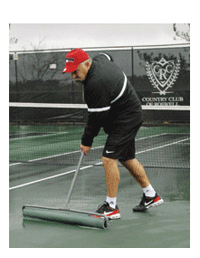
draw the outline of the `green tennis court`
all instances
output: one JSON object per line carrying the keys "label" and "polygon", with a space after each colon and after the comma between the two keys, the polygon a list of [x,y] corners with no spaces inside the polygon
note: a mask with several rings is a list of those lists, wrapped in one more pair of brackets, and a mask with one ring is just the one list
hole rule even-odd
{"label": "green tennis court", "polygon": [[[120,220],[110,221],[108,229],[97,229],[44,221],[23,219],[22,208],[25,204],[63,209],[80,155],[80,148],[81,138],[87,119],[87,106],[84,100],[84,87],[76,85],[71,79],[71,74],[61,75],[66,54],[70,49],[29,50],[9,52],[9,217],[9,234],[10,248],[140,248],[190,248],[190,44],[173,45],[164,45],[99,48],[88,48],[89,53],[92,58],[102,52],[112,56],[115,62],[122,70],[133,85],[142,105],[144,122],[137,135],[136,144],[136,157],[143,164],[151,183],[155,189],[164,200],[164,204],[145,213],[133,213],[132,208],[140,202],[143,193],[141,188],[125,169],[120,165],[121,176],[118,193],[117,200],[121,216]],[[93,147],[88,156],[84,158],[72,196],[69,208],[76,210],[94,212],[106,197],[105,173],[101,160],[102,151],[107,137],[102,129],[93,143]]]}
{"label": "green tennis court", "polygon": [[[155,126],[143,126],[139,131],[136,141],[137,158],[144,166],[151,182],[164,200],[164,204],[157,208],[153,208],[144,213],[134,213],[132,209],[134,205],[139,203],[142,196],[142,191],[139,186],[124,168],[120,165],[121,177],[118,193],[118,204],[122,219],[109,222],[109,229],[104,230],[87,228],[45,221],[24,220],[22,216],[22,206],[26,204],[62,208],[66,198],[80,154],[79,148],[81,136],[83,132],[83,126],[50,124],[18,125],[10,125],[10,184],[9,188],[10,230],[10,247],[33,248],[41,247],[78,248],[121,248],[125,247],[134,248],[190,248],[190,135],[189,126],[175,126],[171,125]],[[104,201],[106,194],[105,176],[103,167],[101,163],[101,155],[106,136],[102,130],[94,143],[93,148],[82,164],[80,173],[70,203],[70,208],[89,211],[95,211],[98,205]]]}

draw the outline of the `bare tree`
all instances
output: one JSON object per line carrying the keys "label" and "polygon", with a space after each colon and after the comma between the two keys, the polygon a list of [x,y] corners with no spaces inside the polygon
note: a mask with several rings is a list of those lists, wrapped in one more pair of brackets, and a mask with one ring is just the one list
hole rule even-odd
{"label": "bare tree", "polygon": [[180,39],[180,38],[188,42],[190,42],[190,25],[189,23],[185,24],[178,24],[174,23],[173,26],[173,30],[175,33],[174,41],[175,40],[178,38]]}
{"label": "bare tree", "polygon": [[[9,43],[12,44],[17,44],[18,40],[16,37],[11,37],[10,35],[9,39]],[[11,27],[11,24],[9,24],[9,31]]]}

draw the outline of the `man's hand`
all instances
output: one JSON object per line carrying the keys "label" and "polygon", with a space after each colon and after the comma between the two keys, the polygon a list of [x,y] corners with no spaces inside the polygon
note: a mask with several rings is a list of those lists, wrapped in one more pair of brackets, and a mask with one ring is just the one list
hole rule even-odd
{"label": "man's hand", "polygon": [[85,146],[81,144],[80,147],[81,151],[83,151],[85,155],[88,155],[89,150],[90,152],[91,147],[87,146]]}

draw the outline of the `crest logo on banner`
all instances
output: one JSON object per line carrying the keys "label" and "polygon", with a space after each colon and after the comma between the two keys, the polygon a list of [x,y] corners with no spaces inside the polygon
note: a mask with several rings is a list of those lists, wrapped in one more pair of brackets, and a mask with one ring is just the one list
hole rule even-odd
{"label": "crest logo on banner", "polygon": [[150,82],[158,91],[152,93],[158,93],[161,95],[165,95],[168,93],[173,93],[173,91],[168,91],[168,89],[172,88],[173,85],[177,79],[179,74],[180,68],[180,60],[178,60],[176,64],[174,60],[171,60],[167,61],[163,56],[159,61],[155,61],[150,64],[149,62],[146,62],[146,72]]}

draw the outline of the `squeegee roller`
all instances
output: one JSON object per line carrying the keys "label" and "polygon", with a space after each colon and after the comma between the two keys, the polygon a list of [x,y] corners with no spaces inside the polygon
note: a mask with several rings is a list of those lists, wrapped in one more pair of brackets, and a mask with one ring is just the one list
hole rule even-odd
{"label": "squeegee roller", "polygon": [[58,209],[45,207],[31,206],[26,206],[26,205],[22,207],[23,216],[26,218],[32,218],[59,222],[68,224],[85,226],[90,227],[100,228],[104,229],[108,227],[108,219],[106,216],[93,213],[78,211],[66,209]]}

